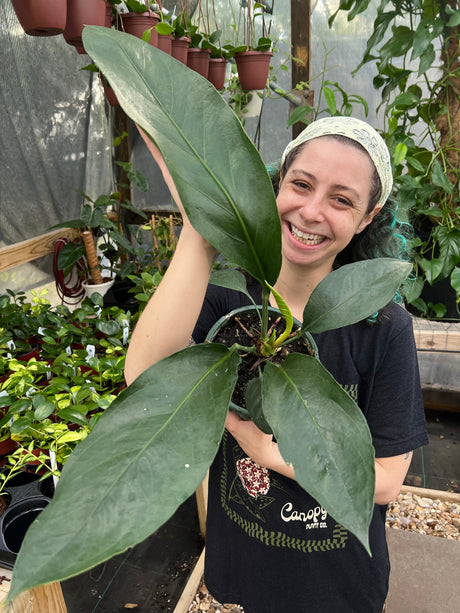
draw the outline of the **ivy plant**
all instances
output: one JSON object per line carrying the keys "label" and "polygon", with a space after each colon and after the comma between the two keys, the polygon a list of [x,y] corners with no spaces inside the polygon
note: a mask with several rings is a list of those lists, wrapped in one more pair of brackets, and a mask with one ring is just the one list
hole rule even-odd
{"label": "ivy plant", "polygon": [[[67,461],[53,500],[29,529],[16,562],[9,598],[30,587],[76,575],[142,541],[169,519],[179,505],[197,489],[218,450],[241,359],[238,346],[206,343],[188,347],[151,366],[118,396]],[[85,48],[110,81],[125,112],[157,144],[170,171],[192,225],[226,257],[253,276],[262,285],[261,321],[262,356],[267,357],[288,340],[282,335],[273,337],[267,328],[268,296],[281,267],[281,231],[274,192],[264,163],[233,112],[208,81],[173,58],[131,36],[104,28],[86,27],[83,36]],[[286,462],[292,463],[299,483],[368,549],[368,529],[374,506],[374,455],[369,429],[361,410],[314,356],[292,353],[278,367],[268,359],[261,380],[263,416],[274,433]],[[391,259],[376,259],[345,266],[332,273],[315,289],[304,311],[301,332],[317,332],[358,322],[386,305],[408,273],[409,264]],[[288,329],[293,319],[279,295],[280,314]],[[299,450],[312,450],[306,459]],[[226,135],[224,147],[217,135]]]}

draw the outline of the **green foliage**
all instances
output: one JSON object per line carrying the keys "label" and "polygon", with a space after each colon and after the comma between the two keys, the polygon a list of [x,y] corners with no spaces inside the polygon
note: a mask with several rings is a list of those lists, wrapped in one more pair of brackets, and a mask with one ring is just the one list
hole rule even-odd
{"label": "green foliage", "polygon": [[[405,299],[423,316],[442,316],[446,308],[429,306],[420,296],[425,283],[432,285],[448,277],[457,295],[457,309],[459,313],[460,295],[456,281],[460,259],[459,153],[460,149],[460,132],[458,124],[460,64],[459,37],[460,11],[457,3],[449,3],[438,0],[418,0],[412,3],[402,0],[382,1],[378,7],[372,36],[368,40],[365,54],[357,70],[366,63],[376,61],[377,72],[374,81],[374,87],[380,90],[387,123],[383,134],[394,160],[395,187],[398,199],[405,210],[409,210],[418,237],[413,243],[416,279],[421,281],[411,285]],[[367,9],[369,2],[365,0],[341,0],[338,10],[349,11],[348,20]],[[330,18],[331,25],[337,13]]]}
{"label": "green foliage", "polygon": [[[55,497],[28,532],[16,562],[9,598],[37,584],[59,580],[78,574],[137,543],[156,530],[197,487],[217,452],[237,375],[240,350],[255,352],[254,347],[226,346],[210,342],[184,349],[148,368],[128,389],[121,393],[68,460]],[[261,312],[261,339],[270,336],[266,328],[269,287],[277,278],[281,261],[280,224],[270,180],[260,157],[241,129],[241,124],[212,86],[197,74],[178,65],[171,57],[135,38],[106,28],[86,27],[83,36],[86,49],[109,78],[125,111],[154,141],[162,153],[192,223],[219,251],[261,281],[263,294]],[[293,355],[280,366],[266,364],[262,379],[255,383],[262,391],[262,416],[274,431],[288,460],[294,462],[300,486],[313,489],[318,501],[346,528],[352,531],[368,550],[368,529],[374,506],[374,459],[370,434],[363,414],[317,359]],[[365,318],[391,300],[397,284],[403,281],[411,265],[393,262],[399,269],[385,285],[391,262],[376,260],[367,276],[351,264],[347,269],[351,291],[347,294],[349,321],[342,316],[341,326],[356,320],[355,310]],[[311,322],[320,321],[326,299],[323,293],[308,313]],[[318,449],[318,457],[298,458],[299,448]],[[330,305],[340,303],[342,288],[331,287]],[[346,434],[346,452],[337,454],[337,436],[342,443]],[[292,407],[292,414],[280,417],[281,407]],[[364,288],[368,312],[360,311]],[[226,147],[222,147],[215,134],[225,134]],[[240,283],[232,273],[230,284]],[[265,407],[265,395],[273,408]]]}

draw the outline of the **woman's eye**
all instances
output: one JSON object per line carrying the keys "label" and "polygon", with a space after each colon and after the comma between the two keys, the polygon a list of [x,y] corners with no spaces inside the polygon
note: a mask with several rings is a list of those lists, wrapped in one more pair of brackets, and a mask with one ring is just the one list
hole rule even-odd
{"label": "woman's eye", "polygon": [[309,188],[309,184],[303,181],[297,180],[298,181],[294,181],[294,185],[302,189],[307,189]]}
{"label": "woman's eye", "polygon": [[334,199],[341,205],[344,206],[352,207],[353,205],[353,204],[349,199],[342,197],[339,196]]}

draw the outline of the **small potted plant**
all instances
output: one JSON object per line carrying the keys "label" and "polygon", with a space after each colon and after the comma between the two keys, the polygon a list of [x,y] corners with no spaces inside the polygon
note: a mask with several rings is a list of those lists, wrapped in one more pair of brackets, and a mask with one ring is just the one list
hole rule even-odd
{"label": "small potted plant", "polygon": [[158,35],[155,29],[160,20],[160,15],[155,11],[150,8],[151,2],[147,0],[107,0],[115,7],[117,14],[117,24],[119,29],[144,40],[154,46],[158,45]]}
{"label": "small potted plant", "polygon": [[18,19],[25,33],[31,36],[52,36],[61,34],[65,30],[67,15],[67,0],[12,0],[12,5]]}
{"label": "small potted plant", "polygon": [[[165,54],[120,33],[92,27],[84,31],[85,46],[112,83],[125,111],[148,134],[152,134],[167,164],[192,225],[224,255],[259,281],[262,288],[262,304],[255,309],[261,318],[260,344],[250,347],[209,343],[187,347],[152,366],[115,399],[93,430],[67,461],[56,495],[41,517],[40,526],[32,526],[16,563],[9,598],[32,586],[73,576],[143,540],[171,516],[179,504],[196,490],[219,447],[240,363],[240,350],[269,357],[292,342],[293,319],[281,297],[277,295],[282,330],[272,330],[267,325],[268,296],[278,275],[281,262],[281,231],[274,193],[265,165],[235,116],[218,92],[203,79]],[[295,464],[297,482],[306,489],[313,487],[312,495],[368,548],[368,530],[374,500],[374,454],[369,430],[361,410],[314,356],[289,353],[282,367],[266,361],[262,379],[255,379],[252,407],[259,410],[276,437],[282,453]],[[328,276],[314,291],[295,336],[342,326],[366,318],[390,301],[412,266],[407,263],[385,258],[344,266]],[[330,460],[327,478],[301,455],[305,445],[320,443],[326,431],[330,431],[333,443],[323,451]],[[189,94],[179,99],[163,84],[174,65],[177,83]],[[328,420],[325,430],[318,431],[301,408],[285,412],[284,407],[301,407],[308,402],[308,412]],[[74,531],[56,536],[55,524],[64,512]],[[230,138],[233,146],[225,150],[216,145],[216,130]],[[239,274],[232,270],[226,286],[243,289]],[[269,402],[260,404],[260,383],[271,392]],[[115,506],[108,492],[119,487],[124,489]],[[186,124],[181,120],[185,108],[194,112],[194,121]],[[282,402],[272,402],[272,395],[283,386]],[[144,69],[141,75],[131,67],[141,58]],[[133,90],[149,103],[141,106],[132,94]],[[283,373],[289,373],[295,383],[284,385]],[[104,522],[88,522],[88,517],[104,516]],[[39,563],[30,564],[32,555],[40,555]],[[341,445],[334,444],[334,436],[340,437]],[[171,373],[178,373],[171,387]],[[116,445],[117,453],[107,457]],[[57,557],[56,550],[67,552]],[[361,299],[365,287],[366,301]]]}
{"label": "small potted plant", "polygon": [[[265,21],[265,16],[263,4],[248,0],[247,7],[246,39],[245,44],[241,49],[235,51],[234,56],[241,86],[243,90],[261,90],[265,89],[268,77],[271,58],[274,54],[271,50],[272,45],[272,41],[269,36]],[[257,38],[256,30],[257,26],[256,21],[259,17],[261,21],[262,36]]]}
{"label": "small potted plant", "polygon": [[[54,227],[66,227],[79,228],[81,232],[81,243],[76,247],[71,243],[64,245],[58,255],[57,268],[64,271],[71,272],[76,264],[80,265],[79,274],[83,275],[83,284],[88,295],[95,291],[104,295],[112,285],[117,272],[123,276],[131,272],[136,265],[129,263],[129,256],[136,257],[137,252],[135,247],[127,237],[121,222],[121,210],[131,210],[145,219],[145,213],[135,208],[131,202],[122,199],[121,185],[120,191],[109,195],[102,195],[94,200],[82,193],[83,201],[80,218],[58,224]],[[148,189],[145,179],[141,174],[132,171],[131,164],[127,163],[117,162],[117,164],[125,169],[131,182],[144,192]]]}

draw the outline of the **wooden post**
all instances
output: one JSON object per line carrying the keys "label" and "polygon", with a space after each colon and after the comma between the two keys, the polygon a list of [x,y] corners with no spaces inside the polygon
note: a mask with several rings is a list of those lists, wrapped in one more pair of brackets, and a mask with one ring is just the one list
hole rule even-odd
{"label": "wooden post", "polygon": [[[301,63],[293,61],[291,70],[292,76],[292,88],[294,89],[299,82],[309,82],[311,78],[311,0],[291,0],[291,35],[292,53],[293,57],[300,59]],[[305,126],[301,123],[292,125],[292,138],[295,138]],[[310,96],[306,103],[312,103],[312,91]]]}

